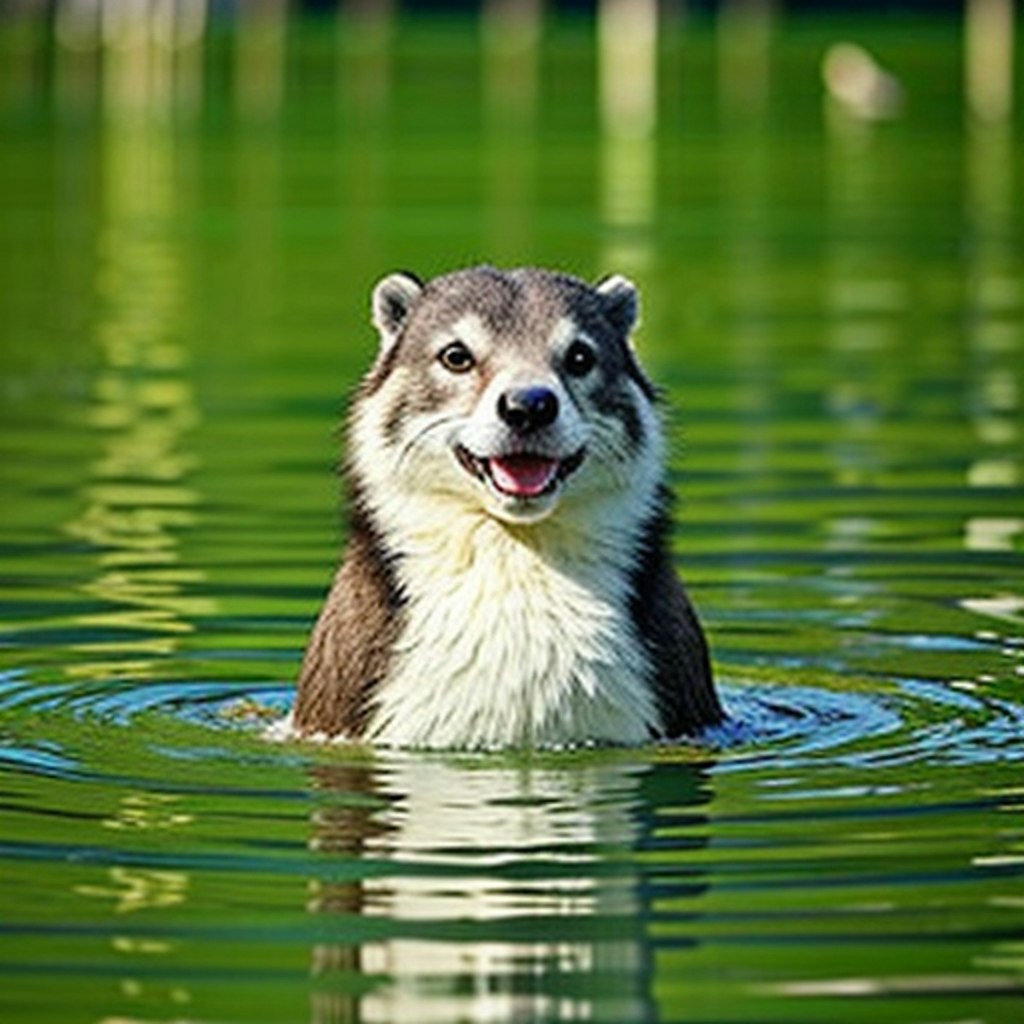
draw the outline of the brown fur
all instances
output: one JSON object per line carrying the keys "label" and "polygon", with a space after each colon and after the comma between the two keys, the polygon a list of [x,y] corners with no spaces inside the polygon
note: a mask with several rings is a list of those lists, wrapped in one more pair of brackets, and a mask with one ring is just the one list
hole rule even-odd
{"label": "brown fur", "polygon": [[355,522],[346,553],[308,643],[299,679],[293,724],[302,733],[360,736],[368,713],[368,699],[386,672],[391,650],[399,632],[401,617],[400,601],[390,577],[386,561],[367,527]]}

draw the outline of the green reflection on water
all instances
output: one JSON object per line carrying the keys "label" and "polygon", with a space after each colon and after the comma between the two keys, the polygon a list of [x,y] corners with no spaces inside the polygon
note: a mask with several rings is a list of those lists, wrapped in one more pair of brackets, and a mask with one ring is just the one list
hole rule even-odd
{"label": "green reflection on water", "polygon": [[67,668],[72,678],[150,678],[157,670],[151,658],[173,656],[179,635],[193,631],[195,619],[215,612],[214,600],[193,594],[205,577],[200,567],[181,565],[179,534],[195,524],[198,495],[187,483],[199,459],[188,443],[199,417],[177,320],[182,301],[185,254],[171,232],[176,207],[189,199],[182,179],[174,177],[176,149],[166,121],[167,109],[154,96],[147,105],[139,94],[139,81],[119,64],[128,60],[122,53],[109,73],[100,142],[103,180],[96,248],[95,285],[100,311],[93,329],[100,366],[94,378],[92,402],[83,412],[83,425],[95,432],[103,444],[82,489],[81,508],[65,529],[96,552],[98,574],[81,589],[108,610],[73,617],[70,625],[105,637],[70,645],[82,657]]}
{"label": "green reflection on water", "polygon": [[[0,164],[0,482],[3,488],[0,761],[1,969],[5,1020],[148,1020],[857,1020],[1017,1019],[1022,991],[1021,796],[1022,564],[1020,134],[1014,121],[965,122],[956,25],[763,19],[741,27],[665,23],[653,98],[617,75],[650,41],[599,37],[588,24],[549,19],[539,35],[512,5],[492,4],[490,23],[379,20],[276,22],[269,3],[236,32],[213,20],[201,42],[185,24],[175,43],[124,38],[108,53],[50,42],[38,25],[0,24],[4,131]],[[633,274],[646,297],[641,353],[665,389],[681,508],[675,549],[713,638],[718,671],[737,707],[755,683],[806,730],[728,752],[604,752],[548,758],[454,759],[276,749],[236,726],[266,698],[259,684],[289,683],[339,545],[332,424],[373,350],[366,293],[382,271],[403,266],[428,274],[481,259]],[[829,43],[856,38],[900,77],[907,101],[900,119],[870,122],[824,107],[819,62]],[[847,729],[823,694],[866,701]],[[610,66],[600,47],[636,46]]]}

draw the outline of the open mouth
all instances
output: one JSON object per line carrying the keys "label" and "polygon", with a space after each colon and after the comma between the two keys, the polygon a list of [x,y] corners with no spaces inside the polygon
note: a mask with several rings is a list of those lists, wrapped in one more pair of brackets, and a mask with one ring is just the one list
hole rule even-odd
{"label": "open mouth", "polygon": [[468,472],[489,485],[500,494],[520,499],[533,499],[550,493],[565,479],[582,464],[585,454],[583,448],[566,458],[559,459],[534,453],[511,453],[506,455],[486,457],[476,455],[460,445],[454,449],[459,462]]}

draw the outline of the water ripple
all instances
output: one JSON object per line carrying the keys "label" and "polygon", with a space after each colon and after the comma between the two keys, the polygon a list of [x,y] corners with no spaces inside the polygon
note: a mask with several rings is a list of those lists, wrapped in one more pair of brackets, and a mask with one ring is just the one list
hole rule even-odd
{"label": "water ripple", "polygon": [[[953,765],[1024,759],[1024,706],[977,692],[966,692],[945,684],[916,680],[892,680],[884,692],[726,680],[721,691],[731,719],[722,726],[708,731],[696,745],[730,772],[771,767],[778,770],[812,763],[864,768],[885,767],[924,760]],[[37,684],[12,673],[0,679],[0,712],[8,735],[0,750],[0,759],[43,771],[71,770],[76,759],[54,742],[12,741],[19,721],[44,713],[50,718],[124,728],[153,719],[199,727],[207,742],[231,734],[261,735],[269,723],[288,713],[294,688],[275,682],[226,683],[211,681],[90,684]],[[160,741],[162,755],[173,760],[211,756],[206,741],[194,748]],[[287,751],[268,746],[268,754]]]}

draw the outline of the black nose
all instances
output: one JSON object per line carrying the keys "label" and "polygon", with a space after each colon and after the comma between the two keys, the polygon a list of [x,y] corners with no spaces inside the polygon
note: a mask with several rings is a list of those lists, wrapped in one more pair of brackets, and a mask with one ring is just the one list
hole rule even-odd
{"label": "black nose", "polygon": [[551,425],[558,416],[559,406],[557,395],[548,388],[540,386],[516,388],[503,392],[499,397],[497,407],[499,417],[516,433],[523,434]]}

